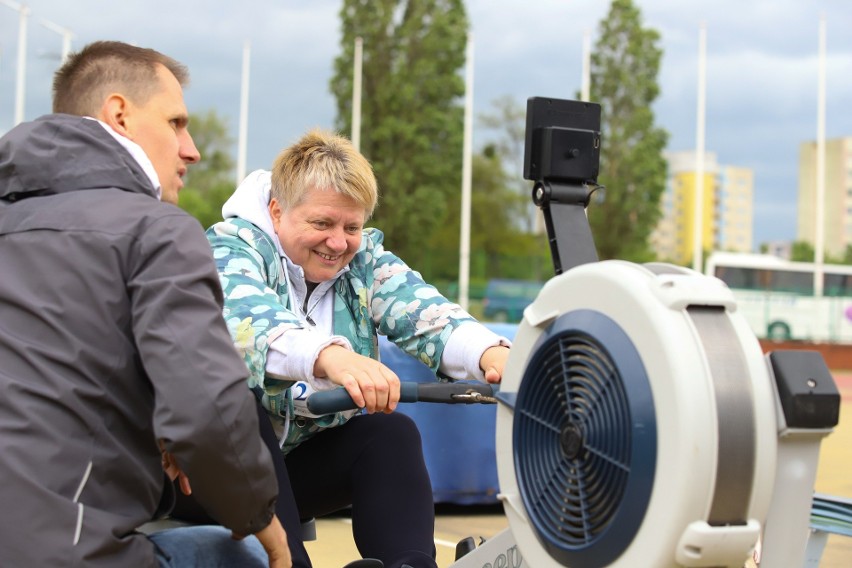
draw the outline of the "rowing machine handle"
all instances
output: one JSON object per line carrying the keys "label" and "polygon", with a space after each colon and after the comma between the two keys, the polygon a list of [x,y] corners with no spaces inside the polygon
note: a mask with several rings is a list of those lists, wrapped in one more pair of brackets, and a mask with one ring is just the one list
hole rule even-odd
{"label": "rowing machine handle", "polygon": [[[430,383],[400,382],[400,402],[409,403],[421,401],[425,402],[456,403],[461,401],[453,397],[474,391],[489,397],[493,395],[493,390],[491,386],[483,383],[468,383],[464,382],[450,383]],[[343,387],[330,390],[314,392],[307,399],[308,410],[315,415],[324,415],[358,408],[345,389]]]}
{"label": "rowing machine handle", "polygon": [[[307,399],[307,406],[309,411],[316,415],[324,415],[349,410],[357,409],[358,407],[345,389],[341,387],[330,390],[313,392]],[[418,391],[417,387],[418,383],[410,382],[400,382],[400,402],[416,402],[418,399]]]}

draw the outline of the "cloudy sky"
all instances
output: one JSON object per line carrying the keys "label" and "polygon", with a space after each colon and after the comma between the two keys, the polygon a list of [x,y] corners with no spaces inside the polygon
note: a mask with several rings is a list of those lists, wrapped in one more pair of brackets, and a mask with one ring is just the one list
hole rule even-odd
{"label": "cloudy sky", "polygon": [[[852,136],[852,3],[845,0],[636,0],[646,25],[661,32],[664,55],[660,78],[662,94],[655,106],[657,123],[671,133],[669,151],[688,150],[695,148],[696,124],[698,29],[703,21],[707,30],[707,104],[706,151],[715,152],[719,163],[753,168],[755,175],[755,247],[766,241],[795,239],[799,143],[817,138],[818,32],[820,13],[827,21],[827,137]],[[50,85],[63,43],[60,35],[40,24],[45,19],[74,32],[74,49],[97,39],[114,39],[156,48],[189,65],[193,82],[186,92],[187,103],[193,113],[213,109],[227,119],[236,140],[239,117],[242,52],[246,39],[252,45],[247,170],[269,166],[277,151],[297,138],[308,127],[333,125],[335,109],[328,87],[334,58],[340,51],[338,13],[342,0],[121,0],[25,0],[31,11],[28,30],[25,118],[29,120],[50,111]],[[521,103],[531,96],[570,98],[580,89],[583,33],[589,32],[595,42],[599,23],[610,5],[603,0],[466,0],[475,40],[474,73],[474,112],[488,112],[494,99],[509,94]],[[10,129],[14,120],[19,14],[0,2],[0,132]],[[475,148],[488,141],[484,130],[474,131]]]}

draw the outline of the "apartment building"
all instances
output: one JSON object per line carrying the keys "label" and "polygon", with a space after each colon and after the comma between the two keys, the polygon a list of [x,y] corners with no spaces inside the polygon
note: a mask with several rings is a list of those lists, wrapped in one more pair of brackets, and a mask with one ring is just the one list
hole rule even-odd
{"label": "apartment building", "polygon": [[692,151],[666,153],[669,169],[666,188],[661,201],[662,216],[651,237],[652,247],[659,259],[686,265],[692,262],[698,220],[696,210],[700,211],[700,239],[702,250],[751,251],[753,246],[753,194],[754,178],[752,169],[718,164],[715,153],[706,153],[704,160],[703,187],[701,207],[697,207],[697,180],[696,153]]}
{"label": "apartment building", "polygon": [[[824,251],[826,255],[836,257],[843,256],[847,246],[852,244],[852,136],[826,140],[825,149],[825,176],[823,237]],[[814,245],[816,241],[816,207],[817,201],[816,142],[811,141],[800,144],[797,220],[797,240],[809,242]]]}

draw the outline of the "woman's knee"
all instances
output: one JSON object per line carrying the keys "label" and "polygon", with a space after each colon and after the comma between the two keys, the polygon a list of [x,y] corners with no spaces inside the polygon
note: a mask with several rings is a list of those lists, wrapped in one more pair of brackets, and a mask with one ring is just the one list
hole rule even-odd
{"label": "woman's knee", "polygon": [[361,463],[365,460],[377,460],[384,461],[390,455],[398,460],[421,463],[423,459],[422,439],[417,425],[410,417],[400,413],[395,412],[390,414],[375,414],[359,416],[354,418],[340,428],[347,431],[344,436],[348,439],[347,447],[354,452],[353,456]]}
{"label": "woman's knee", "polygon": [[422,440],[420,432],[417,425],[412,418],[404,414],[398,412],[394,412],[389,414],[373,415],[375,424],[373,425],[375,432],[383,444],[404,447],[416,448],[418,452],[422,450]]}

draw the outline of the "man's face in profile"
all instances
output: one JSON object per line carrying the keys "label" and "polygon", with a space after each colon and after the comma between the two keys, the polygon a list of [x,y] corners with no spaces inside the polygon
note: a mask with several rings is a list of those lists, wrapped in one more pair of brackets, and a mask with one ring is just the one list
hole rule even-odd
{"label": "man's face in profile", "polygon": [[133,134],[131,139],[143,149],[153,165],[160,182],[162,201],[177,205],[179,192],[183,185],[183,177],[187,171],[187,165],[200,161],[200,155],[188,130],[188,116],[180,84],[167,68],[160,65],[157,72],[160,88],[142,105],[132,105],[133,109],[128,115],[129,129]]}

